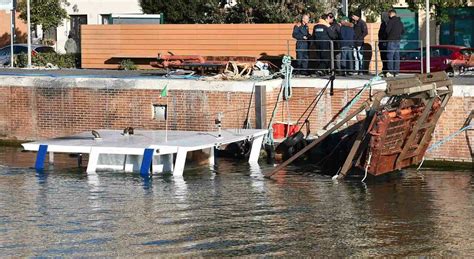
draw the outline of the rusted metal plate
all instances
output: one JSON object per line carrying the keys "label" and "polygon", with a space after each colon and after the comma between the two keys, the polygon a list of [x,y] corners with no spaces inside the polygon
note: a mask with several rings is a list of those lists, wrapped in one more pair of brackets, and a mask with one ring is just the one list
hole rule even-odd
{"label": "rusted metal plate", "polygon": [[[431,139],[431,132],[427,131],[427,127],[421,127],[415,132],[413,141],[409,142],[409,137],[415,128],[415,125],[422,115],[425,109],[430,109],[426,122],[432,122],[436,113],[438,112],[441,106],[441,98],[436,98],[433,103],[428,107],[422,102],[414,103],[410,106],[392,111],[383,111],[378,113],[373,127],[368,130],[371,137],[368,147],[367,157],[371,152],[371,160],[368,169],[368,173],[377,176],[418,163],[422,159]],[[364,168],[367,166],[368,156],[358,167]],[[424,138],[425,134],[429,134],[427,141],[420,143]],[[407,151],[403,158],[399,156],[405,148]]]}
{"label": "rusted metal plate", "polygon": [[150,63],[150,65],[154,67],[165,68],[174,68],[195,67],[199,68],[200,67],[204,68],[207,67],[223,68],[231,61],[246,63],[256,63],[256,57],[240,56],[212,56],[190,55],[176,55],[172,54],[168,55],[163,55],[159,54],[157,60]]}

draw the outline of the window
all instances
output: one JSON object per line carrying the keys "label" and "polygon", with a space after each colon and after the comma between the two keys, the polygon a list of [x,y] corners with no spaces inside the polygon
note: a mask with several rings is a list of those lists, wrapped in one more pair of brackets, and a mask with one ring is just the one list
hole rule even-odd
{"label": "window", "polygon": [[10,47],[7,47],[0,49],[0,56],[6,56],[10,54]]}
{"label": "window", "polygon": [[102,14],[101,16],[101,20],[102,24],[110,24],[111,16],[110,14]]}
{"label": "window", "polygon": [[14,54],[17,54],[28,53],[28,48],[25,46],[14,46]]}
{"label": "window", "polygon": [[39,47],[35,49],[36,52],[41,53],[53,53],[55,52],[53,48],[51,47]]}
{"label": "window", "polygon": [[53,27],[51,28],[49,28],[43,31],[43,40],[47,40],[49,41],[56,42],[57,40],[57,28]]}
{"label": "window", "polygon": [[431,48],[431,56],[436,57],[449,57],[454,51],[450,49],[444,48]]}

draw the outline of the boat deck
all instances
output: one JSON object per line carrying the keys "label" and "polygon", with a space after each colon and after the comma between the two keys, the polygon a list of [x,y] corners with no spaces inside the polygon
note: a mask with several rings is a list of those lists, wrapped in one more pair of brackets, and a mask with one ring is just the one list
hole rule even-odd
{"label": "boat deck", "polygon": [[89,154],[87,173],[94,173],[97,169],[134,171],[138,171],[142,174],[153,172],[171,171],[178,176],[183,174],[187,152],[202,150],[209,155],[209,163],[214,165],[214,149],[219,148],[223,145],[246,140],[251,141],[252,145],[249,162],[257,162],[264,136],[268,130],[254,129],[224,129],[220,132],[177,131],[151,130],[135,130],[133,135],[124,134],[118,130],[97,130],[101,138],[95,138],[91,132],[85,132],[75,135],[26,143],[23,144],[24,149],[30,151],[38,151],[35,169],[43,169],[46,155],[49,152],[49,162],[54,164],[54,153]]}

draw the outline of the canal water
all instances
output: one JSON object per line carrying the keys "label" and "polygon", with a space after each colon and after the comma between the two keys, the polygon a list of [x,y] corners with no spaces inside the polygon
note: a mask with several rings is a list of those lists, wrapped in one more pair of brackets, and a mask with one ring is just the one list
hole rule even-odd
{"label": "canal water", "polygon": [[261,171],[270,170],[268,166],[257,167],[242,163],[221,160],[215,169],[204,167],[191,170],[181,179],[165,176],[155,176],[148,182],[133,174],[105,172],[90,175],[75,167],[76,160],[67,156],[57,157],[55,167],[40,174],[29,168],[34,164],[34,153],[23,153],[17,148],[1,147],[0,152],[0,256],[164,256],[372,256],[474,256],[474,172],[453,172],[426,170],[421,173],[409,171],[391,179],[364,184],[356,179],[335,183],[330,178],[299,167],[290,167],[273,181],[263,179]]}

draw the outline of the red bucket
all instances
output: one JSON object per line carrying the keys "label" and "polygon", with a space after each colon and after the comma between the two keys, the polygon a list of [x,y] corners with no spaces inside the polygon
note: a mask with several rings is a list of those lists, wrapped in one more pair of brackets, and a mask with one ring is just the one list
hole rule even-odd
{"label": "red bucket", "polygon": [[286,123],[282,122],[277,122],[272,125],[273,131],[273,138],[276,139],[281,139],[286,137],[287,135],[290,136],[294,134],[298,131],[298,126],[296,125]]}

